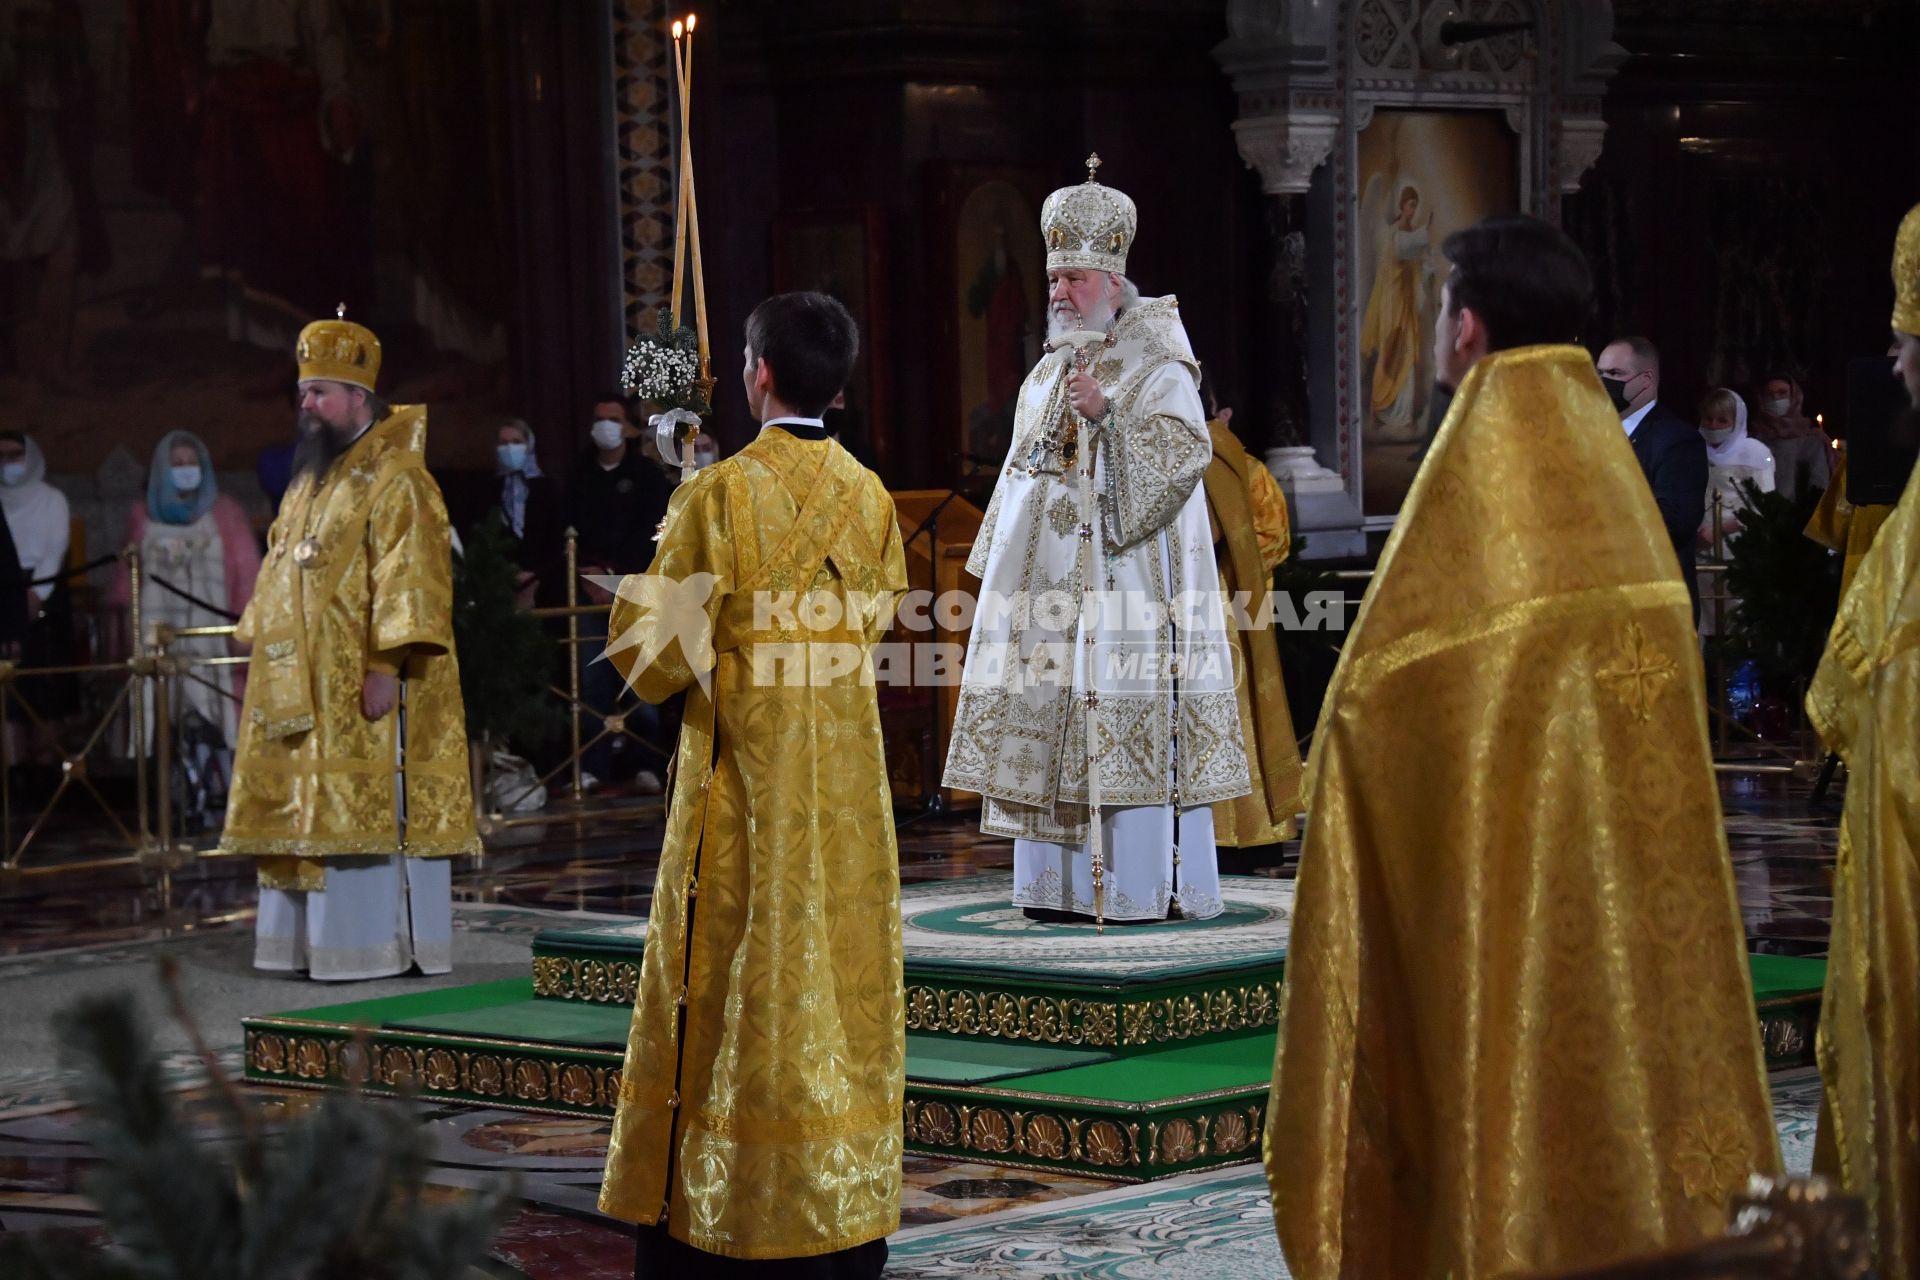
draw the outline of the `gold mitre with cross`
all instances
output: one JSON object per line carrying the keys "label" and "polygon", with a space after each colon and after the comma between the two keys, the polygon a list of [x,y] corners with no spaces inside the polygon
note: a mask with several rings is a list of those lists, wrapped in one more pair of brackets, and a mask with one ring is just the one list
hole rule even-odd
{"label": "gold mitre with cross", "polygon": [[1086,182],[1055,190],[1045,201],[1041,214],[1041,226],[1047,250],[1046,270],[1078,269],[1125,274],[1126,257],[1137,231],[1137,210],[1132,200],[1122,192],[1097,182],[1095,175],[1101,163],[1096,153],[1088,158]]}
{"label": "gold mitre with cross", "polygon": [[296,353],[299,381],[319,380],[336,381],[374,392],[381,363],[381,347],[378,339],[369,329],[345,319],[345,304],[337,306],[335,319],[314,321],[303,328],[297,340]]}
{"label": "gold mitre with cross", "polygon": [[1891,327],[1901,332],[1920,335],[1920,205],[1916,205],[1904,218],[1897,233],[1892,270],[1895,298]]}

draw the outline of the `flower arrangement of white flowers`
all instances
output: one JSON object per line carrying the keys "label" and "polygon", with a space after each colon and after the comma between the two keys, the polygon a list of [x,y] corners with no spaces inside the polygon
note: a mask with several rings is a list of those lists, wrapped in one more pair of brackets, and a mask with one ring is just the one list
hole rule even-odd
{"label": "flower arrangement of white flowers", "polygon": [[655,332],[643,335],[629,347],[624,363],[622,381],[632,394],[667,409],[677,408],[701,415],[709,413],[711,408],[699,385],[700,364],[695,333],[687,327],[674,325],[665,309],[657,314]]}

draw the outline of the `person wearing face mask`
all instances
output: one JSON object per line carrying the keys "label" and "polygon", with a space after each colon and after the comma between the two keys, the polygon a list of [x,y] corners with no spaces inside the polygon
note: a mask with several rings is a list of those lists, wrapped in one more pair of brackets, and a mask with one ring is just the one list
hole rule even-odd
{"label": "person wearing face mask", "polygon": [[[143,627],[159,623],[175,628],[220,627],[244,610],[252,594],[262,561],[246,511],[232,496],[219,491],[206,445],[190,431],[167,432],[154,451],[145,499],[130,508],[124,542],[140,547],[143,576],[141,598]],[[174,682],[171,706],[177,741],[184,741],[188,717],[196,717],[217,734],[218,778],[230,777],[231,748],[236,741],[240,700],[244,695],[245,669],[231,666],[194,667],[193,678]],[[243,651],[244,647],[218,636],[175,639],[169,651],[184,657],[217,658]],[[127,616],[131,593],[131,565],[123,561],[109,588],[108,603]],[[151,751],[155,729],[151,686],[142,685],[148,706],[142,738],[131,743],[133,752]],[[217,790],[201,793],[208,809],[222,802],[224,780]]]}
{"label": "person wearing face mask", "polygon": [[[7,589],[12,598],[7,611],[20,618],[13,656],[27,666],[62,665],[68,658],[71,634],[68,587],[64,581],[51,581],[65,566],[70,540],[70,514],[66,496],[45,481],[46,462],[36,443],[18,431],[0,431],[0,505],[20,569]],[[14,696],[30,700],[43,721],[68,714],[78,707],[78,692],[71,677],[46,677],[16,684]],[[57,749],[44,729],[34,745],[34,754],[50,763]],[[20,713],[9,704],[6,713],[11,720]]]}
{"label": "person wearing face mask", "polygon": [[[577,530],[581,603],[610,606],[613,594],[593,579],[643,572],[653,557],[655,536],[675,486],[664,468],[647,455],[625,398],[608,392],[591,404],[590,447],[577,462],[567,494],[572,526]],[[647,792],[659,791],[666,743],[657,711],[634,704],[610,662],[595,662],[607,634],[605,614],[591,613],[580,616],[581,643],[578,650],[582,699],[587,704],[586,738],[601,737],[582,755],[583,782],[590,790],[604,786],[620,771],[634,771],[634,788]],[[639,717],[635,727],[645,745],[640,762],[621,766],[634,744],[620,733],[601,736],[597,717],[631,712]]]}
{"label": "person wearing face mask", "polygon": [[1729,388],[1717,388],[1703,397],[1700,408],[1700,435],[1707,448],[1709,465],[1709,509],[1697,532],[1700,549],[1713,547],[1712,494],[1719,494],[1722,537],[1739,532],[1742,526],[1738,513],[1747,505],[1741,483],[1752,482],[1764,493],[1776,490],[1776,462],[1768,446],[1750,436],[1746,402]]}
{"label": "person wearing face mask", "polygon": [[1775,461],[1777,490],[1790,500],[1797,500],[1805,491],[1827,489],[1831,482],[1833,447],[1822,429],[1803,413],[1804,392],[1795,378],[1778,372],[1761,381],[1749,429],[1753,439],[1767,445]]}
{"label": "person wearing face mask", "polygon": [[564,522],[558,490],[553,480],[542,472],[537,455],[535,434],[523,419],[510,419],[498,428],[495,450],[497,486],[493,501],[477,520],[469,521],[468,536],[485,520],[496,519],[512,541],[511,553],[521,570],[519,582],[521,606],[559,602],[564,556]]}
{"label": "person wearing face mask", "polygon": [[26,609],[29,619],[39,616],[59,584],[43,581],[54,576],[65,563],[70,536],[70,514],[66,496],[45,481],[46,463],[36,443],[17,431],[0,431],[0,502],[25,580]]}
{"label": "person wearing face mask", "polygon": [[1660,364],[1657,348],[1643,336],[1618,337],[1602,351],[1597,362],[1600,380],[1621,419],[1643,472],[1651,488],[1698,614],[1698,593],[1693,570],[1696,533],[1705,513],[1708,478],[1706,447],[1698,430],[1658,403]]}
{"label": "person wearing face mask", "polygon": [[1456,396],[1384,547],[1359,620],[1347,635],[1316,732],[1264,1147],[1279,1240],[1295,1277],[1490,1277],[1581,1271],[1719,1236],[1729,1194],[1780,1164],[1712,760],[1692,617],[1663,522],[1577,334],[1593,306],[1588,263],[1563,231],[1537,219],[1503,214],[1450,236],[1433,362]]}

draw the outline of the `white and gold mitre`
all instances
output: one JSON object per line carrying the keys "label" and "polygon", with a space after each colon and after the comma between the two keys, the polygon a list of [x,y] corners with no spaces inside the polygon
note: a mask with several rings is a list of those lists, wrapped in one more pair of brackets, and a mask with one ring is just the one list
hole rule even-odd
{"label": "white and gold mitre", "polygon": [[1094,175],[1101,163],[1096,153],[1087,159],[1088,175],[1086,182],[1054,191],[1045,201],[1041,214],[1041,226],[1047,249],[1046,270],[1081,269],[1125,274],[1126,256],[1137,232],[1137,210],[1132,200],[1122,192],[1097,182]]}

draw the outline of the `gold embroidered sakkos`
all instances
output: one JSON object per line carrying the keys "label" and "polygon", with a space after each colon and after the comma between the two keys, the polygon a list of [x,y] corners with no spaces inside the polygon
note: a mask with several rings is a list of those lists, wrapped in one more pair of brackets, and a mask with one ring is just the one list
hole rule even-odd
{"label": "gold embroidered sakkos", "polygon": [[[426,408],[405,405],[372,426],[323,475],[296,480],[272,528],[256,591],[238,626],[238,639],[253,645],[222,851],[268,857],[262,877],[275,887],[318,889],[324,879],[317,859],[387,852],[433,857],[478,852],[457,660],[453,651],[450,532],[444,504],[424,464]],[[399,715],[368,722],[361,708],[363,682],[369,670],[405,677],[404,834],[399,826],[395,776]],[[303,562],[295,553],[304,540],[314,549]]]}
{"label": "gold embroidered sakkos", "polygon": [[1243,598],[1245,627],[1230,627],[1242,735],[1252,773],[1253,789],[1247,795],[1213,805],[1215,840],[1220,847],[1252,847],[1286,841],[1296,835],[1302,768],[1273,627],[1266,623],[1273,572],[1290,552],[1290,525],[1285,498],[1271,472],[1247,451],[1222,420],[1209,422],[1213,453],[1203,481],[1224,594],[1230,601]]}
{"label": "gold embroidered sakkos", "polygon": [[[1920,734],[1920,483],[1910,477],[1903,495],[1857,562],[1807,699],[1808,714],[1823,743],[1843,758],[1849,771],[1835,877],[1829,957],[1816,1040],[1824,1097],[1815,1171],[1838,1175],[1847,1191],[1866,1199],[1875,1238],[1877,1275],[1912,1276],[1920,1266],[1920,1003]],[[1895,250],[1896,330],[1920,335],[1920,205],[1901,224]]]}
{"label": "gold embroidered sakkos", "polygon": [[1464,379],[1385,549],[1325,700],[1306,779],[1308,826],[1301,858],[1265,1151],[1278,1231],[1291,1272],[1302,1279],[1558,1274],[1698,1241],[1721,1231],[1729,1195],[1752,1173],[1779,1170],[1742,936],[1706,730],[1701,669],[1685,590],[1649,490],[1584,351],[1536,346],[1481,359]]}
{"label": "gold embroidered sakkos", "polygon": [[[1160,297],[1128,307],[1114,326],[1114,341],[1093,371],[1113,409],[1113,424],[1096,434],[1098,509],[1086,534],[1060,504],[1076,483],[1055,467],[1029,472],[1023,462],[1067,414],[1069,352],[1044,355],[1020,388],[1009,464],[998,479],[966,568],[982,579],[982,601],[995,603],[975,617],[943,785],[983,794],[983,831],[1065,844],[1085,841],[1088,761],[1085,664],[1075,654],[1089,640],[1112,665],[1096,682],[1101,736],[1092,754],[1099,761],[1102,802],[1109,807],[1167,804],[1200,805],[1244,795],[1251,789],[1225,620],[1219,608],[1219,578],[1196,492],[1213,453],[1203,423],[1182,417],[1161,400],[1179,386],[1192,401],[1195,365],[1174,297]],[[1084,555],[1098,555],[1097,575],[1109,607],[1095,619],[1094,637],[1080,635]],[[1165,627],[1137,621],[1157,615],[1186,623],[1170,643]],[[1176,689],[1178,760],[1173,759]]]}

